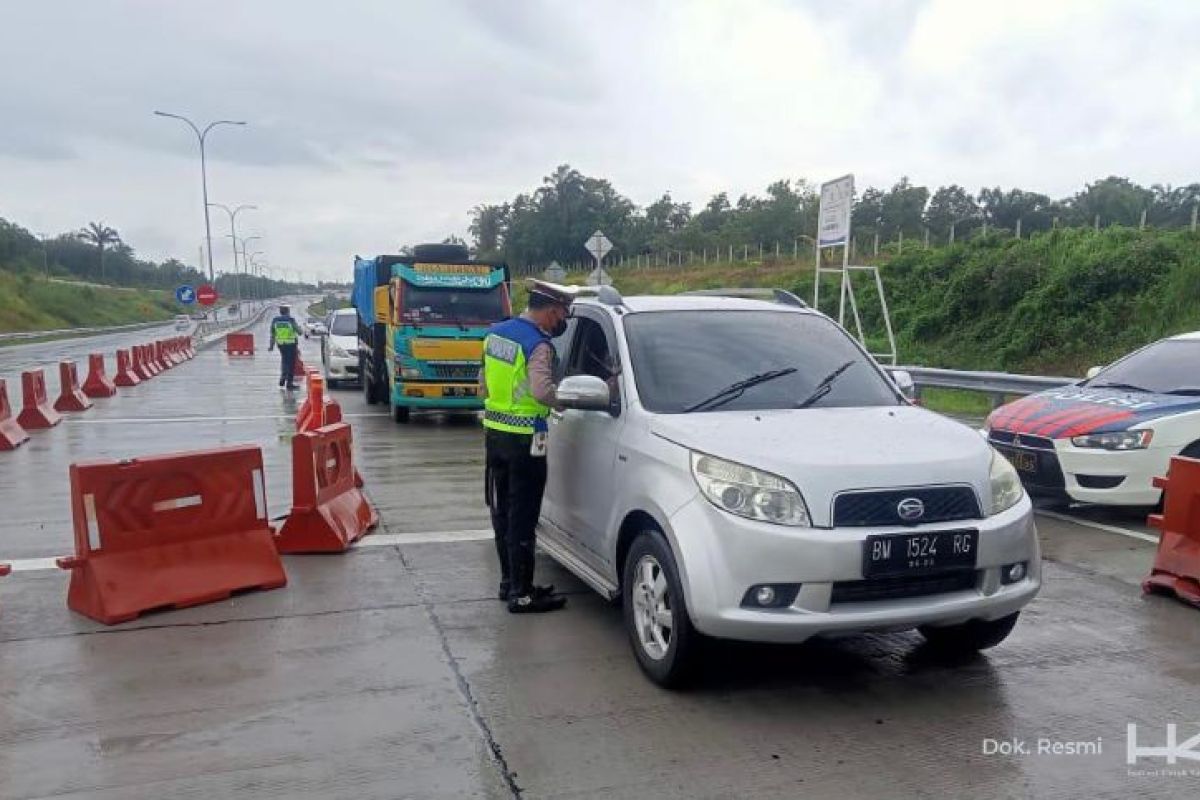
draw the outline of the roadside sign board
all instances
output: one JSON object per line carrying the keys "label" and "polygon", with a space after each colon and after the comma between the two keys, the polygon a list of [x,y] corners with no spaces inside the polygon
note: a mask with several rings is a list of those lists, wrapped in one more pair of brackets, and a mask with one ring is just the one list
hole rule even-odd
{"label": "roadside sign board", "polygon": [[213,306],[217,302],[218,294],[214,287],[206,284],[199,287],[196,293],[196,298],[199,303],[204,306]]}
{"label": "roadside sign board", "polygon": [[592,254],[595,259],[598,267],[604,258],[613,248],[612,242],[600,230],[596,230],[588,239],[585,244],[586,249]]}
{"label": "roadside sign board", "polygon": [[820,247],[843,245],[849,243],[849,237],[854,188],[854,175],[847,175],[821,185],[818,239]]}
{"label": "roadside sign board", "polygon": [[550,265],[544,270],[544,276],[548,281],[560,282],[566,279],[567,274],[564,268],[556,261],[552,261]]}
{"label": "roadside sign board", "polygon": [[176,289],[175,294],[177,301],[183,304],[188,305],[192,304],[196,302],[196,291],[191,285],[181,285]]}

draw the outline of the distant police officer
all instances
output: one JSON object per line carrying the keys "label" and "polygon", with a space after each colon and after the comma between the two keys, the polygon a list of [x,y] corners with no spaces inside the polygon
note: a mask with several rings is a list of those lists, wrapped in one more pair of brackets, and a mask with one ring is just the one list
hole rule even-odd
{"label": "distant police officer", "polygon": [[493,325],[486,337],[480,390],[485,399],[486,490],[501,570],[500,599],[507,601],[510,613],[539,613],[563,608],[566,599],[553,593],[553,587],[538,587],[533,584],[535,532],[547,476],[546,453],[547,418],[556,401],[555,352],[550,340],[565,332],[571,295],[560,287],[539,281],[532,281],[527,311],[519,317]]}
{"label": "distant police officer", "polygon": [[300,327],[290,313],[290,307],[282,304],[279,308],[279,315],[273,318],[270,327],[270,334],[269,351],[278,346],[281,357],[281,374],[278,386],[289,391],[295,391],[293,374],[297,356],[298,340],[302,332]]}

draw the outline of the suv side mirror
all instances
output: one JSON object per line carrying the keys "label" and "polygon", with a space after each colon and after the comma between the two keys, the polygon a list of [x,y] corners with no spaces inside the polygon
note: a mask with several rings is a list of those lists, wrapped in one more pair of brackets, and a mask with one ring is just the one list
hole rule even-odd
{"label": "suv side mirror", "polygon": [[1102,366],[1093,366],[1087,370],[1086,377],[1089,380],[1094,378],[1105,368]]}
{"label": "suv side mirror", "polygon": [[568,409],[608,411],[610,407],[611,399],[609,388],[606,382],[597,377],[589,375],[575,375],[563,379],[557,387],[557,397],[559,404]]}
{"label": "suv side mirror", "polygon": [[912,375],[906,370],[890,370],[889,372],[894,382],[904,396],[911,399],[915,397],[916,386]]}

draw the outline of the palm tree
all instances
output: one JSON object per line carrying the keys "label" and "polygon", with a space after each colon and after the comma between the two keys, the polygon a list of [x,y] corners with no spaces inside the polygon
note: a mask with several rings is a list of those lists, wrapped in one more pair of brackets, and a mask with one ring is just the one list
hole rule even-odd
{"label": "palm tree", "polygon": [[101,282],[105,279],[104,260],[104,249],[106,244],[115,244],[121,242],[119,234],[115,229],[106,226],[102,223],[92,222],[78,234],[81,239],[95,245],[98,249]]}

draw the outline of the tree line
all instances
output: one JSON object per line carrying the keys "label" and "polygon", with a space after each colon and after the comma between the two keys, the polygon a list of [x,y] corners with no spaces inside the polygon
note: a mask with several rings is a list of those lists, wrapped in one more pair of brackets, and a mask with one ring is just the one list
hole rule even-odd
{"label": "tree line", "polygon": [[[726,192],[714,195],[701,209],[675,200],[668,193],[643,208],[618,192],[608,180],[586,176],[567,165],[560,165],[533,191],[521,193],[507,203],[477,205],[471,212],[470,231],[477,257],[503,259],[518,266],[574,263],[591,259],[582,245],[591,233],[599,228],[614,242],[617,257],[669,252],[714,252],[758,244],[810,242],[817,229],[819,186],[807,180],[780,179],[769,185],[762,196],[745,194],[732,201]],[[1143,187],[1123,177],[1111,176],[1089,184],[1071,197],[1056,199],[1035,191],[984,187],[975,194],[956,184],[932,191],[903,177],[888,190],[870,187],[858,192],[852,215],[852,231],[861,248],[871,241],[922,240],[942,244],[969,236],[983,228],[1025,236],[1056,227],[1149,225],[1168,229],[1193,225],[1200,198],[1200,183]]]}
{"label": "tree line", "polygon": [[[40,238],[17,224],[0,217],[0,270],[33,277],[57,278],[126,287],[172,289],[183,284],[195,286],[209,282],[204,273],[174,258],[159,262],[139,258],[132,247],[123,240],[117,230],[100,222],[93,222],[78,231]],[[294,289],[296,285],[244,273],[239,277],[242,297],[275,296]],[[232,298],[237,282],[233,274],[217,275],[216,286],[221,295]]]}

